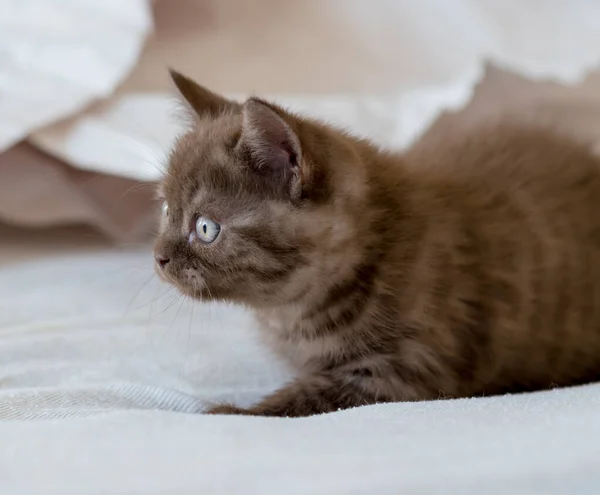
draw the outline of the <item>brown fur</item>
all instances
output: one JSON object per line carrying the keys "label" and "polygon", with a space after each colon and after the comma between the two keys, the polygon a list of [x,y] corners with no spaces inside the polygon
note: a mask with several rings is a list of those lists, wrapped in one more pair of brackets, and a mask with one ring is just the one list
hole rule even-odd
{"label": "brown fur", "polygon": [[[241,105],[224,100],[175,72],[174,80],[196,115],[196,124],[176,143],[162,187],[169,211],[156,245],[156,253],[171,260],[159,273],[191,297],[234,301],[254,309],[273,348],[298,367],[300,378],[249,409],[220,405],[209,412],[281,416],[302,416],[380,402],[476,396],[584,383],[600,377],[600,163],[584,146],[547,130],[500,125],[422,145],[401,157],[321,123],[298,117],[262,100],[252,99]],[[222,232],[211,246],[188,237],[197,214],[220,222]]]}

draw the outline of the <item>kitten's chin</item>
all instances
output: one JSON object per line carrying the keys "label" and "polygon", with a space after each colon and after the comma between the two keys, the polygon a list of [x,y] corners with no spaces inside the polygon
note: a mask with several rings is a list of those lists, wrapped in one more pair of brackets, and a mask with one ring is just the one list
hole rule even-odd
{"label": "kitten's chin", "polygon": [[176,289],[184,295],[201,302],[224,302],[236,304],[243,304],[247,305],[248,301],[237,297],[228,290],[223,291],[216,288],[209,288],[205,286],[201,288],[196,287],[184,286],[179,283],[174,283]]}
{"label": "kitten's chin", "polygon": [[205,302],[214,300],[207,291],[180,287],[181,286],[176,286],[178,291],[184,295],[189,297],[195,300]]}
{"label": "kitten's chin", "polygon": [[161,280],[173,286],[182,294],[195,300],[202,301],[211,301],[215,299],[214,295],[212,293],[206,286],[203,281],[199,280],[197,276],[193,276],[193,280],[187,281],[182,281],[159,269],[156,269],[157,274]]}
{"label": "kitten's chin", "polygon": [[215,300],[215,298],[211,291],[206,287],[204,283],[200,282],[200,283],[196,280],[194,284],[189,284],[183,283],[179,281],[175,281],[174,284],[177,290],[184,295],[189,297],[195,300],[202,301],[210,301]]}

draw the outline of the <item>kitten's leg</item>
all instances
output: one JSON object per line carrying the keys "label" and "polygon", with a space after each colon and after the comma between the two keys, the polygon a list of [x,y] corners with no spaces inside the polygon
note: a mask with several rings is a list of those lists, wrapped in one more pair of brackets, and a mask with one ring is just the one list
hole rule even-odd
{"label": "kitten's leg", "polygon": [[234,414],[268,416],[279,416],[298,417],[335,411],[341,409],[375,402],[373,397],[365,396],[353,387],[342,386],[328,374],[316,374],[298,380],[280,389],[257,404],[247,409],[226,405],[217,406],[208,410],[208,414]]}
{"label": "kitten's leg", "polygon": [[387,380],[383,382],[375,377],[357,374],[355,369],[355,373],[322,373],[311,375],[293,382],[269,396],[256,405],[246,409],[228,405],[219,405],[208,410],[207,414],[230,414],[268,416],[299,417],[331,412],[343,409],[376,403],[427,398],[429,394],[424,395],[410,385],[394,377],[393,383]]}

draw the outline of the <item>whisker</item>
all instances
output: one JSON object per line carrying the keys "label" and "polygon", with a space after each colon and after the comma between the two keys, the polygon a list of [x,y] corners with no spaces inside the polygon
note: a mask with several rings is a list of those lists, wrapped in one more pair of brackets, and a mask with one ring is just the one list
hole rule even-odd
{"label": "whisker", "polygon": [[168,304],[165,308],[154,315],[155,317],[161,315],[165,313],[172,308],[174,304],[175,304],[179,301],[182,296],[182,294],[178,292],[177,292],[174,297]]}
{"label": "whisker", "polygon": [[[164,297],[172,293],[175,288],[172,284],[164,293],[159,296],[155,296],[152,300],[140,306],[135,308],[134,311],[140,310],[146,307],[150,306],[149,319],[150,321],[153,315],[151,313],[153,304],[156,303]],[[170,308],[167,308],[153,316],[159,315],[163,313]],[[160,286],[157,291],[160,290]]]}
{"label": "whisker", "polygon": [[125,190],[114,203],[111,214],[114,215],[117,209],[123,200],[127,195],[140,190],[146,187],[156,187],[156,184],[153,182],[138,182]]}
{"label": "whisker", "polygon": [[167,331],[163,337],[163,341],[169,333],[170,333],[175,322],[179,315],[182,308],[185,303],[185,298],[183,294],[180,294],[180,297],[176,300],[181,302],[180,303],[175,315],[169,326]]}
{"label": "whisker", "polygon": [[134,294],[123,313],[122,318],[126,318],[125,317],[131,308],[132,305],[138,297],[143,290],[143,289],[147,287],[148,285],[152,280],[154,276],[152,273]]}
{"label": "whisker", "polygon": [[185,351],[185,355],[183,364],[183,368],[180,371],[180,376],[184,376],[187,365],[188,360],[190,343],[191,339],[192,323],[193,319],[194,305],[192,300],[190,307],[190,313],[188,329],[188,333]]}

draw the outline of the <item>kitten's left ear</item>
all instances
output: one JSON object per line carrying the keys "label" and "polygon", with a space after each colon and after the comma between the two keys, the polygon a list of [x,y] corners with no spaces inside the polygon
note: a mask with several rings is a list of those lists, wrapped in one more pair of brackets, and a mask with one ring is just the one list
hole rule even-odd
{"label": "kitten's left ear", "polygon": [[188,77],[170,68],[169,72],[172,80],[180,94],[190,108],[196,116],[202,117],[206,116],[217,117],[224,112],[238,106],[237,104],[201,86]]}
{"label": "kitten's left ear", "polygon": [[290,118],[281,109],[262,100],[255,98],[251,98],[244,103],[242,110],[243,120],[242,133],[238,147],[249,156],[250,164],[255,171],[271,181],[277,187],[294,196],[300,195],[300,168],[302,157],[302,152],[300,140],[286,119]]}

